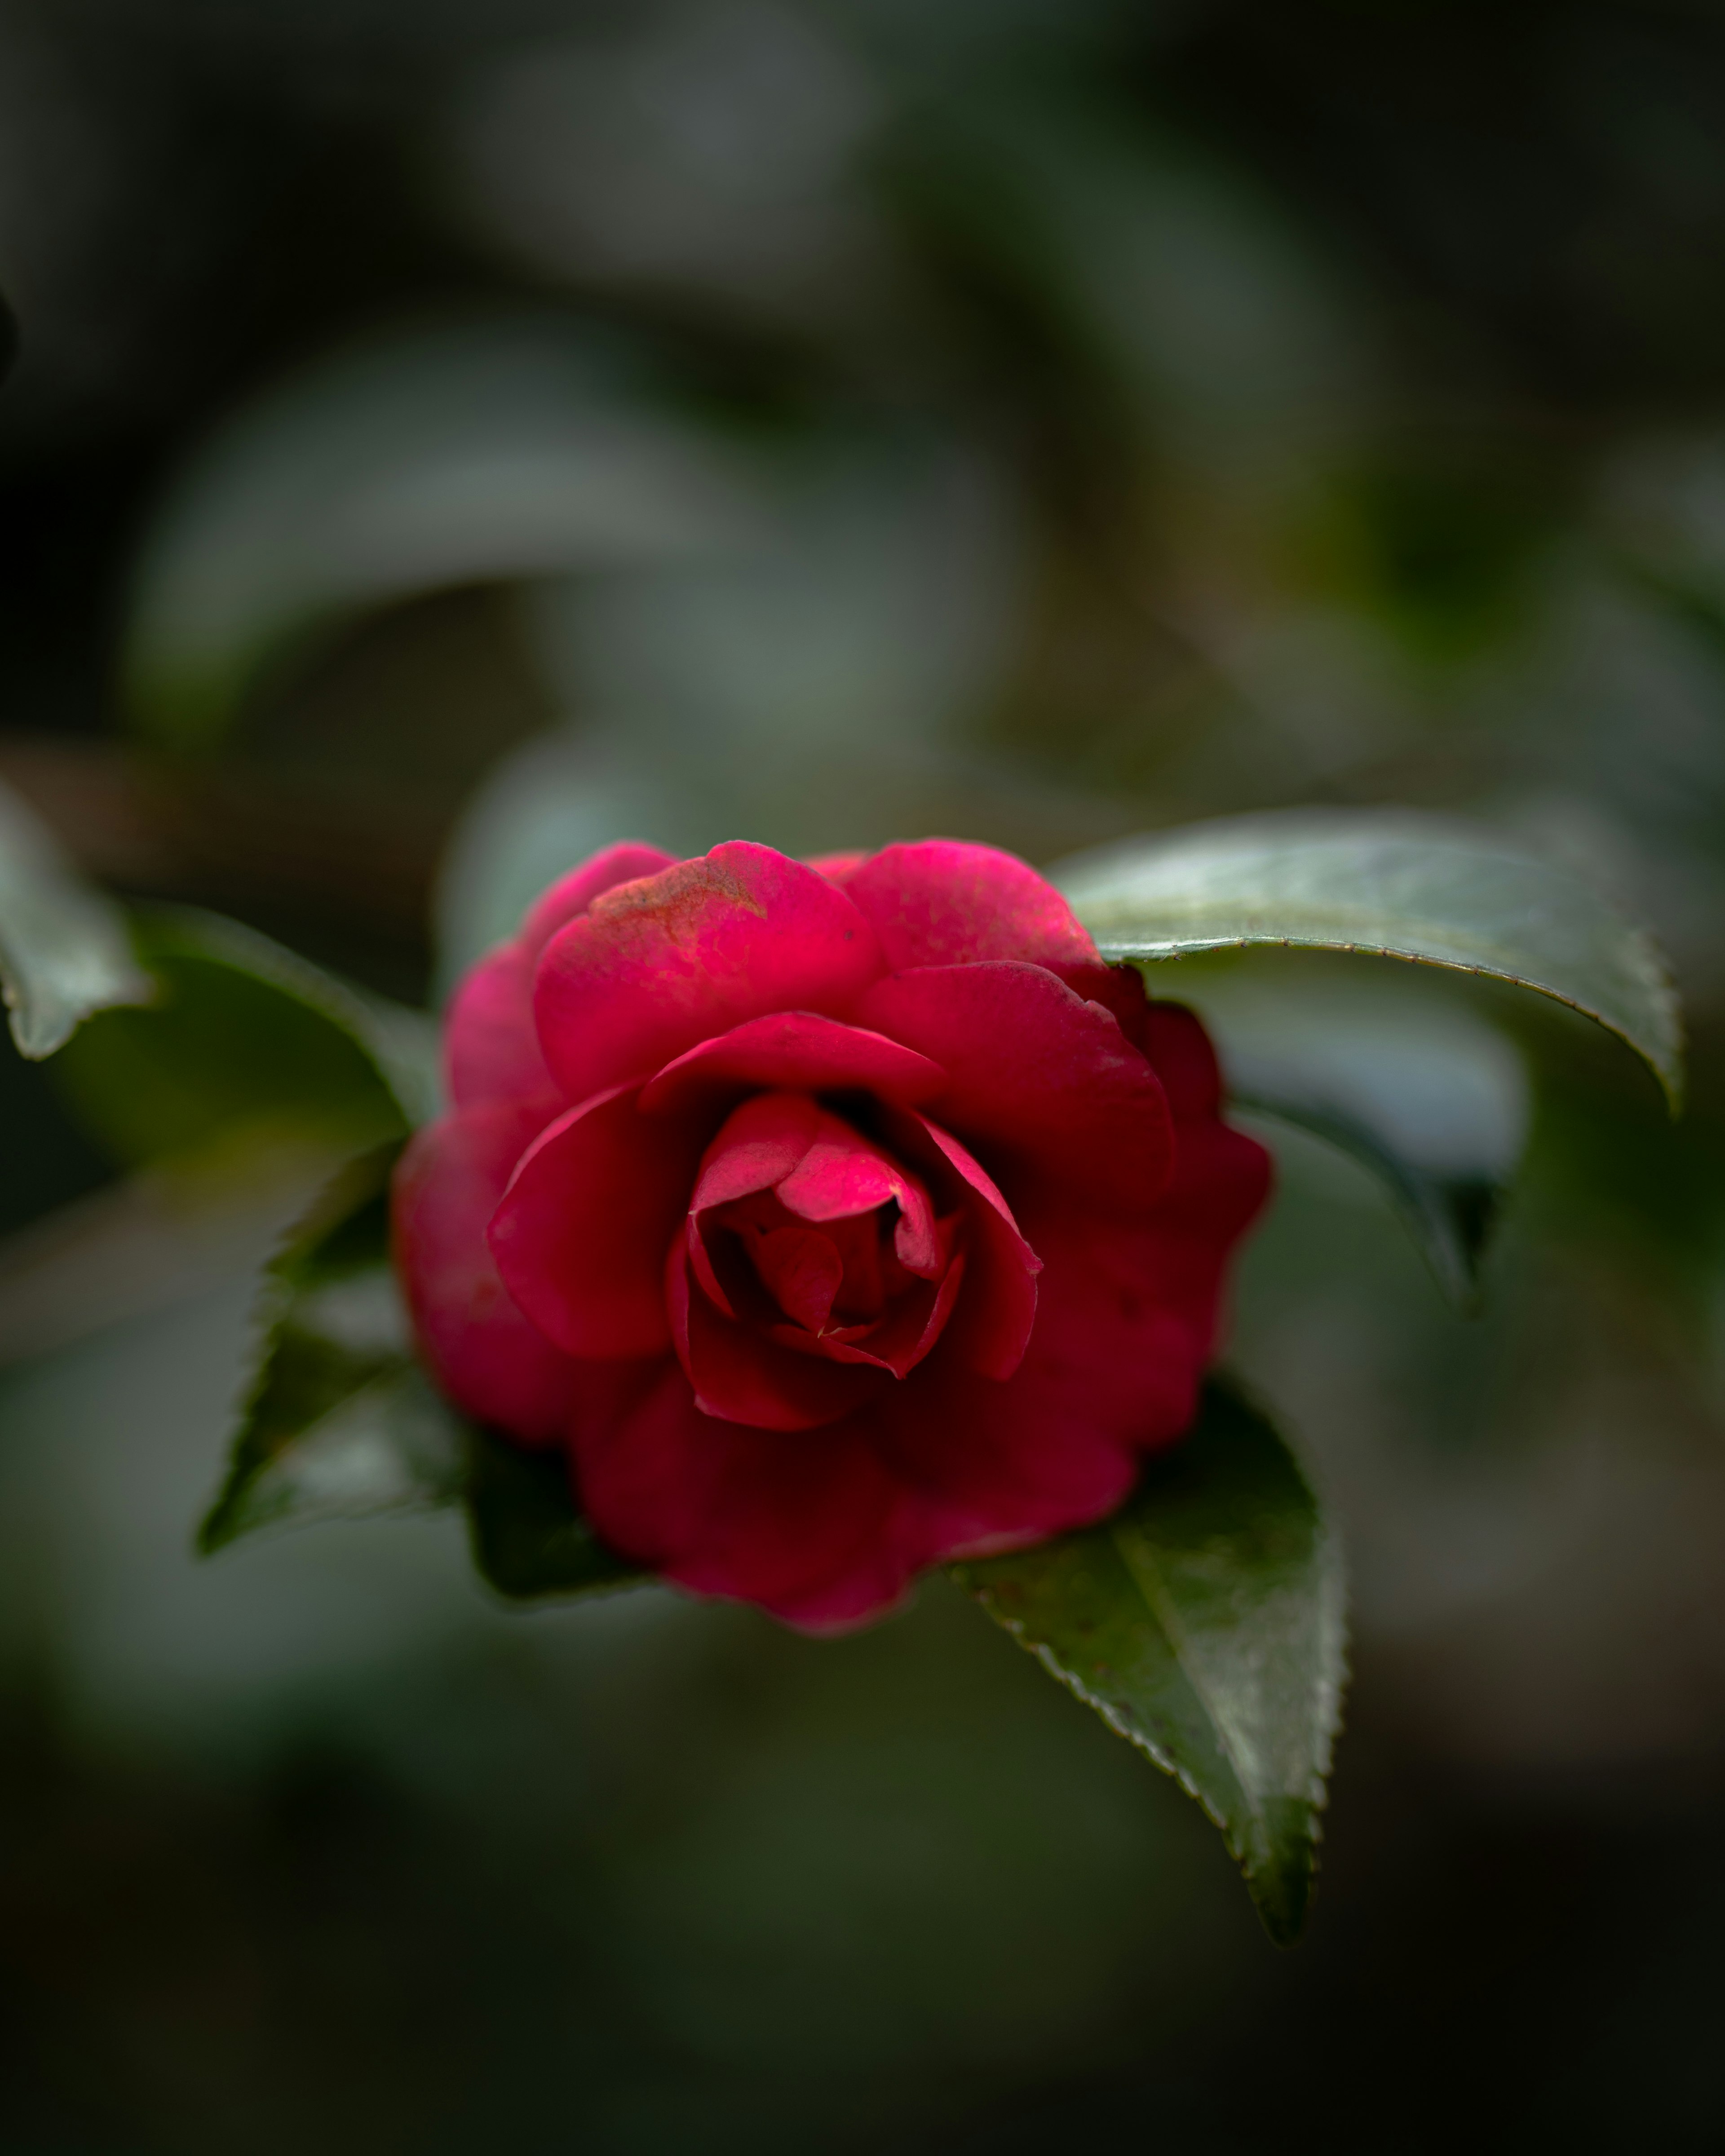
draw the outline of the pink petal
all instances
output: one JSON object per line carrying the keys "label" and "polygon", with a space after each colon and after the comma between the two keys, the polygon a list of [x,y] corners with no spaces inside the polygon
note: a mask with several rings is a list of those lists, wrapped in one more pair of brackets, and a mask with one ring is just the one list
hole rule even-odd
{"label": "pink petal", "polygon": [[817,1353],[839,1363],[886,1369],[901,1382],[928,1356],[944,1333],[965,1275],[966,1258],[960,1252],[938,1281],[922,1284],[920,1292],[904,1295],[886,1317],[872,1323],[844,1327],[819,1333],[788,1326],[772,1327],[771,1337],[803,1353]]}
{"label": "pink petal", "polygon": [[1160,1076],[1177,1119],[1213,1118],[1219,1111],[1222,1093],[1221,1075],[1214,1049],[1197,1016],[1183,1004],[1158,1000],[1148,1004],[1147,1015],[1147,1050]]}
{"label": "pink petal", "polygon": [[1069,1204],[1132,1214],[1153,1202],[1168,1182],[1173,1152],[1172,1122],[1163,1091],[1148,1060],[1125,1039],[1114,1017],[1039,967],[1007,961],[900,972],[875,983],[859,1001],[857,1018],[943,1064],[949,1086],[927,1106],[935,1120],[991,1159],[999,1174],[1029,1175],[1060,1188]]}
{"label": "pink petal", "polygon": [[693,1096],[749,1086],[811,1091],[864,1091],[906,1106],[927,1099],[939,1090],[946,1076],[938,1065],[886,1038],[814,1013],[781,1012],[752,1020],[701,1043],[660,1071],[642,1092],[642,1107],[649,1112],[676,1108]]}
{"label": "pink petal", "polygon": [[1016,959],[1047,966],[1100,963],[1095,945],[1059,892],[1026,864],[994,848],[947,839],[890,845],[859,865],[842,870],[845,891],[875,927],[888,966],[896,970],[985,960]]}
{"label": "pink petal", "polygon": [[814,1102],[803,1094],[780,1092],[754,1096],[732,1112],[703,1153],[687,1209],[691,1216],[774,1187],[797,1167],[814,1140],[822,1116]]}
{"label": "pink petal", "polygon": [[951,1353],[977,1374],[1003,1380],[1011,1376],[1023,1359],[1036,1320],[1041,1259],[1024,1238],[1007,1203],[986,1172],[951,1134],[919,1116],[912,1119],[959,1178],[965,1199],[969,1235],[969,1283],[956,1323],[951,1328]]}
{"label": "pink petal", "polygon": [[843,1367],[829,1359],[804,1356],[775,1342],[762,1332],[720,1314],[705,1295],[691,1291],[687,1253],[680,1242],[665,1268],[665,1305],[670,1317],[673,1343],[702,1414],[718,1420],[777,1431],[811,1430],[839,1419],[862,1401],[879,1377],[875,1371]]}
{"label": "pink petal", "polygon": [[900,1491],[867,1440],[844,1424],[811,1437],[715,1421],[699,1413],[683,1373],[674,1368],[629,1414],[578,1430],[574,1441],[582,1499],[605,1541],[694,1592],[747,1600],[812,1632],[839,1630],[875,1616],[903,1597],[911,1573],[893,1534]]}
{"label": "pink petal", "polygon": [[675,865],[675,857],[661,849],[638,841],[619,841],[601,850],[549,887],[526,913],[517,940],[535,961],[552,936],[569,921],[587,911],[598,896],[623,884],[655,875]]}
{"label": "pink petal", "polygon": [[661,1286],[666,1251],[680,1229],[699,1150],[699,1134],[694,1128],[639,1116],[634,1091],[621,1087],[585,1101],[551,1124],[522,1158],[490,1225],[490,1249],[510,1294],[548,1340],[568,1355],[602,1359],[639,1357],[661,1351],[670,1343]]}
{"label": "pink petal", "polygon": [[629,1079],[644,1078],[709,1037],[772,1012],[795,1009],[841,1015],[883,966],[875,934],[847,897],[818,873],[765,847],[737,841],[640,882],[619,886],[553,936],[541,957],[535,987],[535,1019],[547,1064],[570,1097],[580,1098]]}
{"label": "pink petal", "polygon": [[459,1111],[420,1130],[410,1142],[396,1171],[393,1192],[394,1251],[422,1349],[443,1390],[465,1411],[528,1443],[550,1442],[561,1435],[578,1385],[579,1369],[546,1339],[508,1296],[487,1245],[485,1229],[521,1155],[538,1133],[537,1111],[495,1105]]}
{"label": "pink petal", "polygon": [[463,978],[449,1007],[444,1037],[444,1063],[449,1096],[457,1108],[542,1097],[553,1114],[560,1098],[540,1051],[531,1016],[532,962],[517,942],[504,944],[478,962]]}
{"label": "pink petal", "polygon": [[552,886],[530,909],[517,935],[478,962],[460,983],[450,1006],[445,1029],[445,1068],[450,1098],[457,1106],[542,1095],[552,1097],[557,1091],[541,1054],[532,1015],[531,991],[535,964],[548,935],[588,907],[593,898],[620,882],[657,872],[671,863],[671,857],[655,848],[629,841],[604,850]]}
{"label": "pink petal", "polygon": [[844,1262],[831,1239],[815,1229],[785,1227],[769,1232],[751,1243],[750,1255],[757,1271],[777,1306],[798,1326],[815,1335],[825,1329],[844,1277]]}

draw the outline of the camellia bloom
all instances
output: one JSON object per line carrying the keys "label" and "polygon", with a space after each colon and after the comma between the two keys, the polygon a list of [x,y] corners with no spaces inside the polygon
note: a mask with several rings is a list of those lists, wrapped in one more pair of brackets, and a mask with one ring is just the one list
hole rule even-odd
{"label": "camellia bloom", "polygon": [[695,1590],[745,1599],[812,1630],[852,1625],[896,1603],[916,1570],[938,1560],[1020,1546],[1107,1514],[1128,1493],[1141,1456],[1184,1431],[1214,1340],[1223,1267],[1268,1187],[1263,1149],[1219,1121],[1217,1065],[1201,1026],[1179,1006],[1148,1001],[1135,970],[1106,967],[1059,893],[1019,861],[988,848],[937,840],[805,865],[743,842],[680,864],[644,845],[613,846],[553,886],[460,987],[447,1029],[450,1112],[412,1141],[395,1183],[396,1250],[425,1357],[457,1405],[522,1445],[566,1446],[586,1515],[614,1548]]}

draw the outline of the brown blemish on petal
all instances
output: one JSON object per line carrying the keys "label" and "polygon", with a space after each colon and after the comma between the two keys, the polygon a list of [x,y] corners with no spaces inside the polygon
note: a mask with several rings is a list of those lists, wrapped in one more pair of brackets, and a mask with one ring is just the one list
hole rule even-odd
{"label": "brown blemish on petal", "polygon": [[704,858],[676,864],[655,875],[617,885],[597,897],[591,907],[592,916],[637,935],[656,932],[674,942],[688,941],[707,921],[714,899],[721,899],[763,918],[767,909],[737,875]]}

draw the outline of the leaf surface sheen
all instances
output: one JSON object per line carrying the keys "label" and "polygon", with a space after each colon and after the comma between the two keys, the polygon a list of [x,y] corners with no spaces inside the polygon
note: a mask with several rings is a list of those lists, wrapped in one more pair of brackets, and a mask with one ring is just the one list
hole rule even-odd
{"label": "leaf surface sheen", "polygon": [[955,1577],[1045,1666],[1197,1799],[1224,1833],[1272,1938],[1286,1945],[1300,1935],[1312,1897],[1321,1811],[1344,1676],[1343,1584],[1339,1554],[1299,1466],[1269,1420],[1222,1380],[1207,1384],[1196,1424],[1177,1450],[1148,1464],[1135,1495],[1108,1521],[1022,1552],[955,1566]]}
{"label": "leaf surface sheen", "polygon": [[0,981],[14,1042],[22,1055],[33,1060],[44,1060],[63,1046],[85,1018],[113,1006],[146,1003],[152,993],[149,978],[133,957],[121,913],[108,898],[73,873],[50,834],[28,808],[8,789],[0,788]]}
{"label": "leaf surface sheen", "polygon": [[1682,1032],[1678,1003],[1658,950],[1586,880],[1517,848],[1512,838],[1484,827],[1409,811],[1283,811],[1207,822],[1074,857],[1050,872],[1108,959],[1144,962],[1252,944],[1292,945],[1391,957],[1502,978],[1573,1006],[1619,1035],[1649,1063],[1675,1106],[1682,1088]]}
{"label": "leaf surface sheen", "polygon": [[264,1529],[465,1506],[475,1566],[490,1586],[513,1600],[571,1596],[637,1584],[647,1575],[603,1545],[580,1513],[561,1452],[527,1453],[473,1424],[439,1396],[418,1359],[389,1257],[388,1186],[401,1142],[393,1141],[352,1161],[326,1186],[266,1270],[252,1370],[234,1435],[228,1473],[197,1538],[205,1555]]}

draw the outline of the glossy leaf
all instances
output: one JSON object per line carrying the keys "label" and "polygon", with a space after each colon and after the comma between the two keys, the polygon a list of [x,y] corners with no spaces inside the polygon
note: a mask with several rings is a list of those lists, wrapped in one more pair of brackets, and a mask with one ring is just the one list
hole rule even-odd
{"label": "glossy leaf", "polygon": [[634,1584],[646,1576],[603,1546],[578,1512],[562,1455],[525,1453],[473,1424],[439,1397],[418,1361],[389,1260],[388,1183],[400,1147],[392,1142],[353,1161],[332,1180],[268,1267],[258,1320],[256,1358],[223,1488],[199,1531],[199,1548],[208,1554],[263,1528],[465,1504],[475,1565],[489,1583],[511,1599],[573,1594]]}
{"label": "glossy leaf", "polygon": [[471,1435],[466,1498],[472,1550],[478,1570],[495,1589],[514,1600],[576,1595],[639,1584],[651,1576],[602,1543],[576,1507],[566,1459],[558,1452],[527,1452],[477,1430]]}
{"label": "glossy leaf", "polygon": [[121,915],[108,899],[74,875],[47,829],[16,795],[0,788],[0,978],[13,1041],[23,1055],[39,1060],[60,1050],[85,1019],[115,1006],[146,1002],[152,993],[150,980],[134,959]]}
{"label": "glossy leaf", "polygon": [[360,1158],[333,1180],[267,1269],[258,1322],[258,1362],[241,1411],[226,1482],[199,1532],[199,1547],[207,1553],[266,1527],[447,1505],[459,1497],[465,1471],[464,1430],[419,1370],[388,1258],[388,1180],[398,1147],[391,1144]]}
{"label": "glossy leaf", "polygon": [[1343,1584],[1339,1554],[1299,1466],[1267,1419],[1220,1380],[1208,1384],[1194,1429],[1175,1450],[1148,1464],[1136,1492],[1111,1520],[1022,1552],[955,1567],[956,1576],[1027,1650],[1195,1798],[1222,1830],[1273,1938],[1290,1944],[1302,1930],[1314,1884],[1319,1820],[1344,1675]]}
{"label": "glossy leaf", "polygon": [[92,1022],[62,1057],[56,1070],[80,1116],[118,1157],[130,1164],[189,1163],[263,1143],[350,1152],[398,1134],[435,1110],[434,1038],[429,1020],[352,988],[264,937],[216,915],[173,908],[141,915],[136,936],[140,953],[158,984],[150,1009],[110,1012]]}
{"label": "glossy leaf", "polygon": [[1226,954],[1182,966],[1180,998],[1199,1011],[1220,1054],[1234,1106],[1307,1131],[1345,1152],[1378,1178],[1450,1299],[1464,1310],[1476,1306],[1483,1251],[1523,1151],[1529,1117],[1527,1077],[1517,1050],[1502,1033],[1455,996],[1423,992],[1395,973],[1372,974],[1312,957],[1304,979],[1248,954]]}
{"label": "glossy leaf", "polygon": [[[1481,827],[1401,812],[1365,810],[1278,813],[1203,824],[1073,858],[1051,873],[1108,957],[1147,961],[1250,944],[1281,944],[1386,955],[1501,978],[1538,991],[1593,1018],[1634,1047],[1654,1069],[1674,1106],[1681,1092],[1681,1025],[1677,1001],[1659,953],[1646,934],[1624,920],[1590,884],[1517,849],[1512,839]],[[1156,993],[1178,993],[1158,977]]]}

